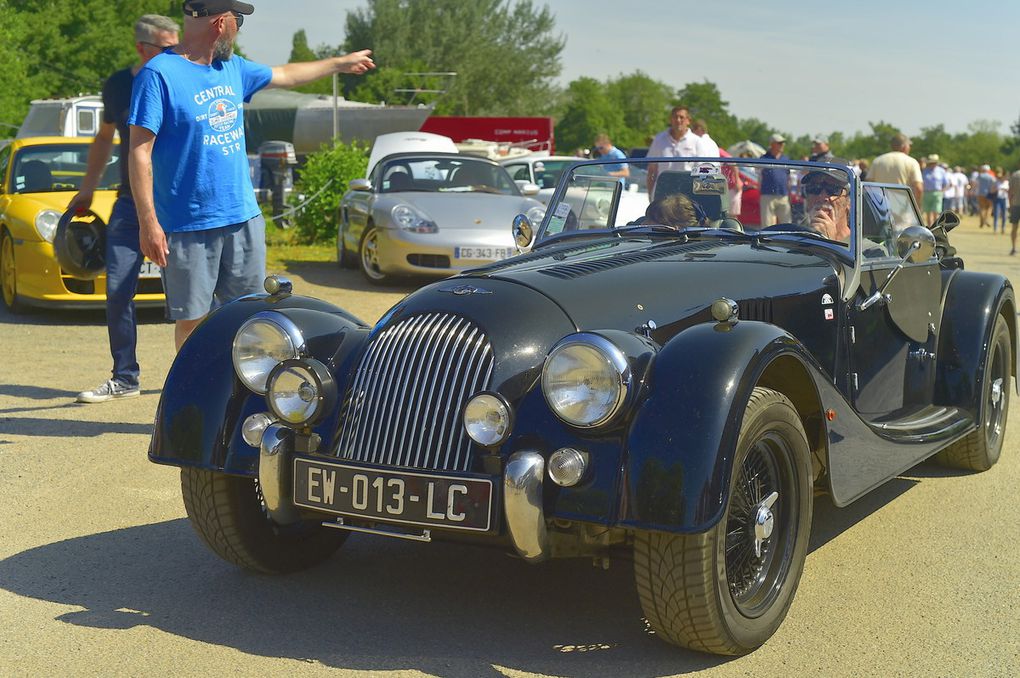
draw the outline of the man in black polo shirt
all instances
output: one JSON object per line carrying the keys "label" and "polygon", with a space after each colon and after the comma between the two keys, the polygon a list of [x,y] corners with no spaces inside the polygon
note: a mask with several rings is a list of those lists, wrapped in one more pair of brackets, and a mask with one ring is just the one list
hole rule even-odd
{"label": "man in black polo shirt", "polygon": [[77,402],[96,403],[118,398],[134,397],[140,394],[139,379],[140,369],[136,357],[137,323],[133,299],[136,292],[140,267],[144,260],[140,247],[138,220],[129,183],[128,162],[129,129],[127,123],[134,77],[147,62],[165,49],[178,43],[178,25],[167,16],[143,15],[134,26],[135,47],[140,60],[134,66],[115,72],[104,85],[102,95],[104,107],[103,122],[89,152],[87,169],[79,191],[70,201],[68,209],[80,212],[90,209],[94,192],[111,157],[115,132],[120,135],[120,183],[117,197],[106,232],[107,299],[106,310],[111,354],[113,359],[112,377],[95,388],[78,394]]}

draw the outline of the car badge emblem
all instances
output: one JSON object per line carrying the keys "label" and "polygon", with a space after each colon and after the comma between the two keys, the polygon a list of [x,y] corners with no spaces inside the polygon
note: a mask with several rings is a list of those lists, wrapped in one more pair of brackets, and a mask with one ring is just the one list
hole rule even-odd
{"label": "car badge emblem", "polygon": [[443,292],[448,292],[458,296],[477,294],[492,294],[491,291],[465,284],[460,285],[440,287],[438,291]]}
{"label": "car badge emblem", "polygon": [[833,303],[833,299],[831,295],[827,293],[823,295],[821,302],[824,305],[832,305]]}

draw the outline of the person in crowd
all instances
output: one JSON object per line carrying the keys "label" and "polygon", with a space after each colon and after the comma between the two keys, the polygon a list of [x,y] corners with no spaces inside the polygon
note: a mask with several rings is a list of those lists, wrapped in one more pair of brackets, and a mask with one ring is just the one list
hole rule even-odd
{"label": "person in crowd", "polygon": [[[760,204],[761,226],[763,228],[779,223],[791,222],[792,216],[789,196],[790,186],[790,171],[785,168],[777,168],[761,167],[759,171],[760,175]],[[769,150],[763,155],[762,159],[789,161],[788,156],[784,152],[786,140],[781,134],[772,134],[769,140]]]}
{"label": "person in crowd", "polygon": [[697,215],[697,210],[689,197],[681,193],[676,193],[651,202],[645,212],[645,223],[669,226],[678,229],[697,226],[701,223]]}
{"label": "person in crowd", "polygon": [[927,164],[922,170],[923,195],[922,202],[922,209],[926,224],[933,224],[938,215],[942,212],[944,196],[944,192],[949,184],[948,175],[940,164],[940,160],[938,154],[932,154],[927,157]]}
{"label": "person in crowd", "polygon": [[267,87],[293,87],[336,73],[362,74],[374,67],[370,49],[307,63],[293,63],[270,68],[234,55],[233,48],[245,16],[254,13],[253,5],[235,0],[187,0],[183,5],[185,30],[183,42],[151,59],[135,76],[130,112],[130,180],[140,226],[140,242],[143,253],[162,268],[170,318],[175,321],[175,343],[178,350],[200,321],[219,303],[258,290],[265,273],[265,224],[255,198],[245,151],[243,108],[255,92]]}
{"label": "person in crowd", "polygon": [[979,184],[978,186],[979,170],[977,167],[972,167],[968,177],[968,214],[971,216],[978,216],[980,211],[978,196]]}
{"label": "person in crowd", "polygon": [[990,166],[986,164],[981,166],[980,170],[976,179],[977,191],[977,196],[979,211],[979,228],[983,228],[986,226],[992,226],[991,217],[994,204],[998,196],[998,180],[992,172]]}
{"label": "person in crowd", "polygon": [[[677,105],[670,110],[670,127],[656,135],[653,139],[648,151],[647,158],[661,158],[718,157],[718,152],[713,157],[711,146],[691,131],[689,110],[683,105]],[[690,170],[689,163],[677,162],[668,163],[649,163],[647,174],[647,188],[649,196],[654,196],[654,185],[659,172],[667,169]]]}
{"label": "person in crowd", "polygon": [[1010,255],[1016,255],[1016,248],[1018,229],[1018,225],[1020,225],[1020,167],[1010,175],[1009,180],[1008,196],[1009,202],[1009,218],[1011,226],[1011,246]]}
{"label": "person in crowd", "polygon": [[828,137],[820,134],[814,136],[811,141],[812,144],[811,153],[808,159],[812,162],[831,162],[834,157],[830,149]]}
{"label": "person in crowd", "polygon": [[80,214],[90,209],[96,189],[112,156],[115,135],[119,134],[119,161],[120,181],[116,199],[106,231],[105,255],[107,288],[106,301],[106,317],[110,350],[113,362],[111,377],[95,388],[79,392],[77,402],[98,403],[121,398],[137,397],[140,393],[140,368],[137,358],[137,318],[133,299],[137,291],[140,268],[144,261],[139,242],[139,226],[129,180],[129,133],[127,124],[133,79],[142,67],[165,49],[177,45],[179,28],[171,18],[147,13],[134,24],[135,51],[139,58],[133,66],[115,72],[107,79],[102,89],[103,117],[98,133],[90,147],[86,170],[77,193],[68,204],[68,210]]}
{"label": "person in crowd", "polygon": [[950,180],[955,190],[955,198],[952,203],[948,208],[961,215],[965,214],[969,185],[969,181],[967,175],[962,170],[961,166],[955,166],[950,173]]}
{"label": "person in crowd", "polygon": [[700,137],[701,141],[705,146],[703,154],[707,157],[721,157],[720,148],[716,142],[709,134],[707,124],[703,119],[699,119],[692,124],[691,130],[696,136]]}
{"label": "person in crowd", "polygon": [[943,192],[943,210],[953,210],[957,197],[957,185],[954,181],[954,174],[953,169],[948,166],[949,165],[941,161],[940,166],[946,174],[946,187]]}
{"label": "person in crowd", "polygon": [[1009,198],[1009,180],[1003,168],[999,167],[996,172],[998,182],[996,199],[993,206],[993,234],[996,230],[997,225],[1001,220],[1001,232],[1005,233],[1007,211]]}
{"label": "person in crowd", "polygon": [[[601,160],[616,160],[621,161],[625,160],[627,156],[624,152],[613,145],[610,138],[607,134],[603,133],[597,136],[595,142],[595,147]],[[605,165],[605,169],[609,175],[624,178],[629,176],[629,167],[624,161]]]}
{"label": "person in crowd", "polygon": [[868,180],[873,182],[899,184],[909,186],[914,193],[917,203],[921,205],[923,193],[923,182],[920,165],[917,160],[910,156],[911,140],[905,135],[897,132],[890,140],[891,151],[876,157],[872,162],[869,171]]}

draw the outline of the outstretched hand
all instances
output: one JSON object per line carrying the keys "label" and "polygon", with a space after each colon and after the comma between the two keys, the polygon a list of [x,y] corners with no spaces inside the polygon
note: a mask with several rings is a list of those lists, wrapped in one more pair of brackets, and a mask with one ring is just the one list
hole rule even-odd
{"label": "outstretched hand", "polygon": [[371,59],[372,50],[365,49],[347,54],[338,58],[339,72],[360,75],[376,67],[372,58]]}

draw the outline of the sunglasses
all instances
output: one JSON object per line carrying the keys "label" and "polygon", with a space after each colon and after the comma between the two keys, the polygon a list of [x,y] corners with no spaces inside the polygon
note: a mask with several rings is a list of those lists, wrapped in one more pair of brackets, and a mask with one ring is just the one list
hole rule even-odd
{"label": "sunglasses", "polygon": [[146,41],[139,41],[139,44],[147,45],[158,49],[163,50],[170,48],[177,47],[178,43],[166,44],[168,45],[162,45]]}
{"label": "sunglasses", "polygon": [[244,16],[239,12],[231,11],[236,20],[237,26],[239,29],[243,24],[244,20]]}
{"label": "sunglasses", "polygon": [[831,197],[840,196],[845,192],[846,187],[829,183],[814,183],[805,186],[804,189],[805,194],[815,196],[820,195],[823,193]]}

